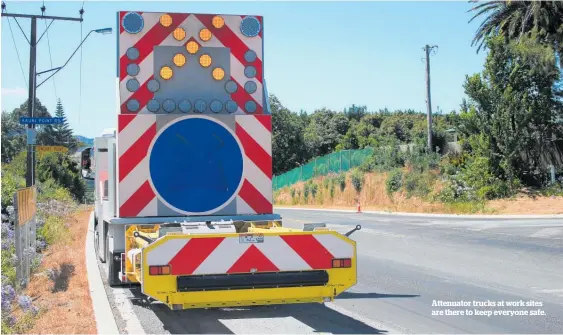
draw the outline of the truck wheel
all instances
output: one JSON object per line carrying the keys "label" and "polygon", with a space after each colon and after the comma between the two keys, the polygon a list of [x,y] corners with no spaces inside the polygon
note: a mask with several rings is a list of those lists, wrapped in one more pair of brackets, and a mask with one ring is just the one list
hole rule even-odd
{"label": "truck wheel", "polygon": [[[118,277],[119,275],[119,268],[120,260],[116,261],[114,258],[114,254],[113,253],[109,251],[109,247],[105,249],[107,250],[106,257],[106,262],[108,265],[108,272],[107,276],[108,284],[111,287],[119,286],[121,282],[120,281]],[[110,245],[109,244],[109,233],[106,237],[105,242],[106,240],[106,246]]]}

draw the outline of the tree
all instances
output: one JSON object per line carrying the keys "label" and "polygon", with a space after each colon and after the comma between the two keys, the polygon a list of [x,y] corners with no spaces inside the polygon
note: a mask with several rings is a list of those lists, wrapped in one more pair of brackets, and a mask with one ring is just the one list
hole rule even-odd
{"label": "tree", "polygon": [[[28,102],[26,101],[18,108],[16,108],[11,112],[2,111],[2,116],[1,121],[2,125],[1,130],[1,139],[2,143],[1,148],[1,157],[2,163],[8,163],[20,152],[26,150],[27,136],[26,132],[27,126],[20,124],[20,118],[28,116]],[[35,106],[35,111],[34,115],[37,117],[51,117],[51,116],[46,107],[42,105],[38,98],[36,99]],[[45,126],[40,125],[36,125],[36,129],[38,133],[38,143]]]}
{"label": "tree", "polygon": [[45,128],[45,130],[40,139],[42,144],[47,145],[51,145],[64,146],[72,150],[78,146],[78,142],[73,135],[73,132],[68,123],[61,100],[58,98],[55,114],[56,117],[64,119],[62,124],[48,125]]}
{"label": "tree", "polygon": [[306,113],[302,113],[298,115],[289,111],[288,109],[284,107],[275,95],[270,95],[270,106],[272,113],[272,143],[273,165],[273,173],[277,175],[290,170],[298,166],[306,161],[310,157],[307,153],[303,138],[303,131],[305,127]]}
{"label": "tree", "polygon": [[[481,16],[486,16],[476,32],[473,40],[472,45],[478,44],[478,52],[485,43],[487,37],[491,37],[497,35],[501,35],[505,37],[507,41],[517,41],[526,36],[534,35],[538,42],[546,45],[550,45],[560,56],[563,54],[563,2],[559,1],[488,1],[477,5],[469,10],[477,13],[471,18],[470,22]],[[559,63],[563,68],[563,57],[560,57]],[[469,2],[477,2],[477,0],[473,0]]]}
{"label": "tree", "polygon": [[[487,156],[493,174],[500,179],[510,181],[518,178],[531,185],[540,183],[541,176],[538,172],[542,153],[554,151],[552,139],[563,135],[556,119],[563,117],[563,104],[557,98],[558,93],[554,88],[554,83],[560,80],[560,76],[551,47],[539,44],[532,38],[524,37],[522,43],[513,42],[507,43],[502,35],[487,39],[487,46],[490,50],[482,73],[467,77],[464,87],[469,99],[466,112],[462,112],[460,130],[470,137],[478,136],[481,146],[488,147],[481,153]],[[537,59],[543,59],[541,66]]]}
{"label": "tree", "polygon": [[304,139],[308,150],[312,157],[325,155],[333,151],[340,142],[348,130],[349,126],[348,118],[342,113],[338,113],[325,108],[315,111],[311,116],[310,121],[305,130]]}

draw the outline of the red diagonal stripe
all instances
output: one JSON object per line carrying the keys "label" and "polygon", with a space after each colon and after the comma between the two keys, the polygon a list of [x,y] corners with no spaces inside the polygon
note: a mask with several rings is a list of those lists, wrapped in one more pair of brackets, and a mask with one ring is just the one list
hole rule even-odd
{"label": "red diagonal stripe", "polygon": [[[212,20],[215,15],[201,14],[194,14],[202,23],[205,27],[209,29],[212,33],[225,47],[230,48],[231,53],[244,65],[249,63],[244,60],[244,55],[249,49],[247,45],[226,25],[220,28],[215,28],[212,24]],[[262,62],[258,57],[252,65],[256,67],[256,79],[261,83],[263,82],[262,77]]]}
{"label": "red diagonal stripe", "polygon": [[244,129],[237,123],[236,130],[236,134],[239,139],[243,145],[246,156],[253,161],[256,165],[268,178],[272,179],[272,158]]}
{"label": "red diagonal stripe", "polygon": [[172,259],[169,263],[171,267],[171,275],[191,275],[201,264],[218,246],[224,239],[224,237],[210,237],[208,238],[191,238],[188,242]]}
{"label": "red diagonal stripe", "polygon": [[270,132],[272,132],[272,126],[271,119],[271,115],[256,115],[255,118]]}
{"label": "red diagonal stripe", "polygon": [[148,181],[145,181],[141,187],[120,207],[120,217],[133,217],[138,215],[155,197],[155,195]]}
{"label": "red diagonal stripe", "polygon": [[239,192],[239,196],[258,214],[271,214],[273,210],[272,203],[267,199],[247,180],[245,180]]}
{"label": "red diagonal stripe", "polygon": [[120,34],[124,32],[125,31],[123,26],[122,23],[123,18],[127,12],[125,11],[121,11],[123,12],[119,12],[119,21],[118,25],[119,23]]}
{"label": "red diagonal stripe", "polygon": [[123,115],[118,115],[118,133],[124,130],[125,128],[136,116],[135,114],[125,114]]}
{"label": "red diagonal stripe", "polygon": [[251,245],[227,272],[228,273],[246,273],[254,271],[261,272],[274,272],[279,270],[255,245]]}
{"label": "red diagonal stripe", "polygon": [[332,268],[332,260],[334,257],[313,235],[281,235],[281,238],[313,269],[328,269]]}
{"label": "red diagonal stripe", "polygon": [[[148,89],[148,82],[154,78],[152,74],[145,83],[143,83],[137,91],[133,93],[131,97],[127,100],[123,101],[121,108],[121,114],[136,114],[142,110],[150,100],[154,97],[154,93]],[[139,103],[139,108],[137,112],[132,112],[127,109],[127,101],[132,99],[136,99]]]}
{"label": "red diagonal stripe", "polygon": [[255,112],[253,113],[248,113],[254,115],[259,114],[263,114],[263,107],[249,94],[245,91],[243,86],[241,86],[241,84],[237,82],[235,78],[231,76],[231,80],[237,84],[237,90],[235,93],[231,94],[231,98],[235,101],[240,108],[247,113],[245,107],[245,103],[250,100],[255,102],[257,107]]}
{"label": "red diagonal stripe", "polygon": [[172,24],[168,27],[162,26],[159,22],[152,27],[150,29],[134,46],[139,52],[139,57],[134,61],[129,60],[125,54],[120,59],[120,80],[123,80],[127,76],[126,69],[127,64],[132,63],[141,64],[144,59],[151,53],[153,52],[154,47],[160,45],[188,16],[188,14],[174,13],[169,14],[172,18]]}
{"label": "red diagonal stripe", "polygon": [[123,180],[147,155],[149,146],[156,134],[156,122],[145,131],[130,148],[119,157],[119,182],[123,181]]}

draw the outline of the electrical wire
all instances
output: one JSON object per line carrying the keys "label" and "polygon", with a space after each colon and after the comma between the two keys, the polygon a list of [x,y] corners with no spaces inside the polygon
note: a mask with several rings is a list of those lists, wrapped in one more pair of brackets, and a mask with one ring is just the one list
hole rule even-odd
{"label": "electrical wire", "polygon": [[[8,22],[14,46],[18,60],[22,74],[23,78],[27,88],[29,88],[23,67],[19,53],[16,43],[15,39],[11,25],[9,16],[8,18]],[[7,13],[7,12],[5,9],[4,11]]]}
{"label": "electrical wire", "polygon": [[[82,103],[82,68],[83,52],[83,48],[84,47],[80,46],[80,59],[79,80],[79,99],[78,120],[78,124],[80,124],[81,107]],[[82,43],[83,37],[83,21],[80,21],[80,30],[81,37],[80,39]],[[82,18],[84,13],[84,0],[82,2],[82,6],[79,12],[80,13],[80,17]]]}
{"label": "electrical wire", "polygon": [[[50,62],[51,68],[53,68],[52,55],[52,54],[50,46],[50,40],[48,31],[49,27],[47,24],[46,20],[44,20],[45,26],[46,28],[45,32],[47,36],[48,48],[50,58]],[[55,78],[53,76],[53,85],[54,87],[55,97],[58,101],[58,96]],[[46,8],[43,0],[43,5],[41,8],[42,14],[43,16]]]}

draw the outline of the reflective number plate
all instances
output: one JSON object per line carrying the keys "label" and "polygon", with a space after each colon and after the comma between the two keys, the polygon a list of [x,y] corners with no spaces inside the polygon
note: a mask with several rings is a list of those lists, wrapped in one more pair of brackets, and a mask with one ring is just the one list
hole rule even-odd
{"label": "reflective number plate", "polygon": [[239,236],[239,243],[263,243],[264,241],[264,235],[262,234],[245,234]]}

